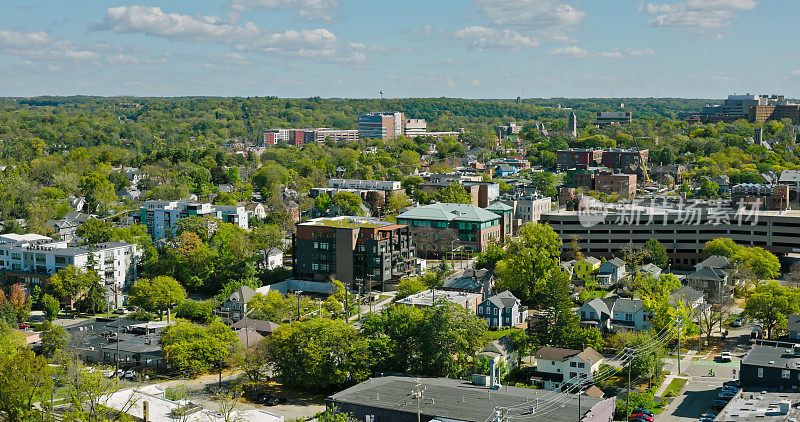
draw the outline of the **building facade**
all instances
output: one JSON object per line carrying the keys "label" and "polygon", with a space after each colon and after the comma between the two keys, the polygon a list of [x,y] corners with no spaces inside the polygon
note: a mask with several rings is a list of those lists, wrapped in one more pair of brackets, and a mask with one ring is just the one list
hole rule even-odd
{"label": "building facade", "polygon": [[602,172],[597,173],[594,179],[594,190],[608,194],[615,194],[627,197],[631,197],[635,196],[637,187],[637,174],[626,174],[601,171]]}
{"label": "building facade", "polygon": [[569,168],[578,164],[594,166],[601,162],[603,154],[603,150],[599,149],[569,148],[571,149],[559,150],[556,153],[556,164],[562,166],[562,168]]}
{"label": "building facade", "polygon": [[343,216],[341,217],[313,219],[296,225],[296,232],[293,236],[293,272],[295,278],[324,282],[334,278],[348,285],[368,286],[384,288],[387,282],[394,284],[401,277],[415,274],[416,247],[412,243],[410,228],[404,224],[396,224],[371,218]]}
{"label": "building facade", "polygon": [[395,139],[403,134],[403,113],[398,112],[390,113],[377,112],[373,113],[362,114],[358,118],[358,135],[359,139]]}
{"label": "building facade", "polygon": [[226,206],[180,201],[146,201],[140,209],[139,220],[147,227],[148,233],[154,240],[160,240],[175,234],[178,219],[195,216],[200,217],[209,217],[233,224],[245,230],[249,228],[247,211],[244,206]]}
{"label": "building facade", "polygon": [[614,149],[603,150],[601,161],[602,165],[609,168],[618,169],[627,167],[633,165],[638,166],[647,165],[649,157],[649,150],[645,149],[641,150],[635,149]]}
{"label": "building facade", "polygon": [[433,234],[436,241],[447,236],[443,233],[449,231],[453,234],[451,244],[447,249],[457,246],[473,252],[482,252],[491,242],[500,240],[503,229],[502,219],[500,215],[494,213],[470,204],[458,204],[437,203],[429,205],[421,206],[400,214],[397,217],[398,224],[403,224],[413,228],[423,228]]}
{"label": "building facade", "polygon": [[625,125],[629,124],[632,120],[632,112],[628,111],[602,111],[596,113],[594,124],[600,127],[615,124]]}

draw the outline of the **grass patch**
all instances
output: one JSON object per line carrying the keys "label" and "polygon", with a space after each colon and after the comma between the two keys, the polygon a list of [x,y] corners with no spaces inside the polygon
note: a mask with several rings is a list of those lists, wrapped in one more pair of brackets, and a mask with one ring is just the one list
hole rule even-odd
{"label": "grass patch", "polygon": [[665,390],[662,397],[674,397],[680,394],[680,393],[684,387],[688,380],[681,378],[674,378],[670,383]]}
{"label": "grass patch", "polygon": [[521,332],[524,330],[520,329],[505,329],[507,330],[488,331],[487,337],[488,336],[491,341],[496,340],[506,335],[509,335],[515,332]]}

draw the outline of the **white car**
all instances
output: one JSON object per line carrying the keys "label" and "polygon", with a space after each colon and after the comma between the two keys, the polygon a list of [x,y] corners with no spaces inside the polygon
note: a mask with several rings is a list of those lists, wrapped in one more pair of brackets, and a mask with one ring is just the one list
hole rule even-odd
{"label": "white car", "polygon": [[124,378],[128,379],[132,379],[136,376],[136,372],[133,370],[129,370],[124,373]]}
{"label": "white car", "polygon": [[741,318],[736,318],[732,324],[733,327],[741,327],[743,323],[742,319]]}
{"label": "white car", "polygon": [[732,357],[730,353],[730,352],[725,351],[720,354],[720,358],[722,362],[730,362],[732,361]]}

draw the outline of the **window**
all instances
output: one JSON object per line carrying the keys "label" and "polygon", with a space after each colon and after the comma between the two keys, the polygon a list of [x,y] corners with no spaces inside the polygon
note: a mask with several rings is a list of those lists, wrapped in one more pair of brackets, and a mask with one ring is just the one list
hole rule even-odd
{"label": "window", "polygon": [[494,314],[497,315],[498,315],[498,308],[495,308],[494,310]]}
{"label": "window", "polygon": [[632,315],[628,313],[629,314],[625,314],[625,320],[628,321],[632,321]]}
{"label": "window", "polygon": [[569,373],[570,378],[575,378],[577,375],[578,374],[574,372],[570,372],[570,375]]}
{"label": "window", "polygon": [[578,363],[578,368],[585,368],[585,363],[581,362]]}
{"label": "window", "polygon": [[483,307],[479,307],[478,310],[478,315],[483,315]]}
{"label": "window", "polygon": [[790,377],[790,371],[788,370],[782,370],[781,374],[781,378],[785,379],[789,379]]}
{"label": "window", "polygon": [[757,368],[757,377],[759,378],[763,378],[763,368]]}
{"label": "window", "polygon": [[577,363],[573,361],[574,362],[570,362],[570,367],[577,367]]}

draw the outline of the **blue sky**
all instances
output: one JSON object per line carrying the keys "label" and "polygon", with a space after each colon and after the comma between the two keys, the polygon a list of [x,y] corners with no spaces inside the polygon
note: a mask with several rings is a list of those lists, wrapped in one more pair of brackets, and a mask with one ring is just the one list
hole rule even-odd
{"label": "blue sky", "polygon": [[376,97],[381,89],[389,97],[455,97],[478,98],[549,97],[667,97],[718,98],[736,92],[780,93],[800,98],[800,59],[797,46],[800,0],[579,0],[181,0],[155,1],[65,0],[19,1],[5,0],[0,21],[0,96],[16,96],[84,94],[162,96],[197,95],[308,97]]}

